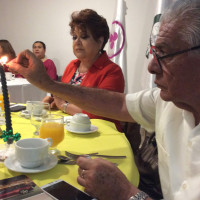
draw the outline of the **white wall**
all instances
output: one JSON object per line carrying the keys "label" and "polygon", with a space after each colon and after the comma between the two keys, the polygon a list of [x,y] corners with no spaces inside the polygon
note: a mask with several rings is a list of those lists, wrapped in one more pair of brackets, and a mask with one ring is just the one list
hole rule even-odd
{"label": "white wall", "polygon": [[[111,25],[114,14],[116,0],[0,0],[0,39],[5,39],[9,40],[17,53],[25,49],[31,49],[34,41],[39,40],[43,41],[47,46],[46,55],[55,62],[59,74],[61,76],[66,66],[71,60],[75,58],[72,51],[72,40],[69,31],[69,25],[70,16],[73,11],[88,8],[94,9],[95,10],[106,18],[110,27]],[[149,35],[151,30],[155,7],[155,3],[161,0],[125,0],[127,6],[126,23],[127,44],[128,92],[135,92],[147,86],[143,83],[148,81],[148,75],[144,66],[146,61],[145,58],[145,52],[147,47]],[[137,75],[133,72],[133,68],[136,68]]]}

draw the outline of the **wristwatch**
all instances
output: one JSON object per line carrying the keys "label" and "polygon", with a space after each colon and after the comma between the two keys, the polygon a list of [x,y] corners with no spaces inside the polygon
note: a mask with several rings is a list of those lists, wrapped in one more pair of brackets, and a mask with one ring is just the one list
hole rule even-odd
{"label": "wristwatch", "polygon": [[129,198],[129,200],[144,200],[149,197],[145,192],[141,191],[140,190],[137,194]]}
{"label": "wristwatch", "polygon": [[64,113],[66,113],[66,109],[69,103],[68,102],[64,104]]}

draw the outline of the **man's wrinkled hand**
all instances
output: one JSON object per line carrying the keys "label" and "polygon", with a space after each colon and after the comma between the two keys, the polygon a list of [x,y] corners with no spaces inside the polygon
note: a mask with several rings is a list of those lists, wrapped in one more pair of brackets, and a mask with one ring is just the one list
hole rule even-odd
{"label": "man's wrinkled hand", "polygon": [[81,157],[77,159],[77,164],[79,167],[78,171],[79,175],[77,179],[78,183],[84,187],[86,192],[99,200],[127,200],[129,196],[131,185],[125,176],[114,164],[110,162],[100,158],[94,159],[90,159],[82,157]]}

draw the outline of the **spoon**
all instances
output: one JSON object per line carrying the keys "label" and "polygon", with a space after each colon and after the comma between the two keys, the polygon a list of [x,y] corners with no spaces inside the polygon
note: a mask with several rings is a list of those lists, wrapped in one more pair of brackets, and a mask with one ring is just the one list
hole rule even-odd
{"label": "spoon", "polygon": [[62,155],[58,155],[57,158],[59,159],[58,164],[65,164],[72,165],[76,164],[76,161],[74,160],[72,160],[68,157]]}
{"label": "spoon", "polygon": [[56,157],[63,161],[67,161],[71,160],[69,157],[61,155],[59,155]]}

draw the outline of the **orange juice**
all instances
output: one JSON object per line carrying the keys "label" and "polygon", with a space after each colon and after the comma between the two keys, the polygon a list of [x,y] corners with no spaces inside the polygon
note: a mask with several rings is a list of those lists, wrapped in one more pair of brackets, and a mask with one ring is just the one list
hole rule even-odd
{"label": "orange juice", "polygon": [[48,138],[52,138],[53,143],[51,147],[55,147],[56,146],[64,139],[64,124],[60,124],[55,122],[45,122],[47,123],[43,123],[40,128],[40,138],[44,138],[42,139]]}
{"label": "orange juice", "polygon": [[1,110],[4,110],[4,105],[3,94],[0,94],[0,104]]}
{"label": "orange juice", "polygon": [[[4,110],[4,104],[3,95],[4,94],[0,93],[0,107],[3,112]],[[10,101],[10,95],[8,96],[9,98],[9,103]]]}

